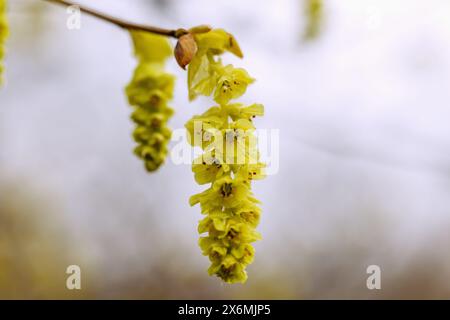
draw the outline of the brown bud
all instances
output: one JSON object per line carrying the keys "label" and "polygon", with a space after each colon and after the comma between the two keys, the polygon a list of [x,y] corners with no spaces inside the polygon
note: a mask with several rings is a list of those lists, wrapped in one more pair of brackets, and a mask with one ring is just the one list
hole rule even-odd
{"label": "brown bud", "polygon": [[192,34],[188,33],[180,37],[175,48],[175,57],[177,61],[181,68],[185,69],[185,68],[192,60],[196,53],[198,48],[195,40]]}

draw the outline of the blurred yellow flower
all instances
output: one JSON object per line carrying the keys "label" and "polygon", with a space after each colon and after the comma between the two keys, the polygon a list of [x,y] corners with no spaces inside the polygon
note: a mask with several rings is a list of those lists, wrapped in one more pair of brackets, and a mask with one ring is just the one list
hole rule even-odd
{"label": "blurred yellow flower", "polygon": [[144,161],[145,167],[148,171],[156,171],[164,161],[167,155],[167,145],[171,136],[171,130],[167,127],[167,123],[174,110],[167,105],[168,101],[173,98],[174,82],[174,77],[164,71],[164,64],[166,59],[173,53],[169,41],[164,37],[148,33],[136,31],[130,31],[131,36],[134,44],[135,55],[138,60],[138,65],[135,70],[132,80],[127,86],[125,90],[129,103],[135,109],[130,117],[136,125],[133,135],[134,140],[138,143],[134,150],[135,154]]}
{"label": "blurred yellow flower", "polygon": [[4,70],[3,61],[5,54],[5,42],[8,36],[9,32],[9,31],[6,12],[7,8],[7,5],[6,0],[0,0],[0,84],[2,84],[3,80],[3,72]]}

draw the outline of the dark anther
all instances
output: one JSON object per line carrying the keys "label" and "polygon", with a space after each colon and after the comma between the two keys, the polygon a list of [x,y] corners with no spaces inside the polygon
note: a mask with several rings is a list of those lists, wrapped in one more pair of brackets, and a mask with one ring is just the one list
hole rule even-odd
{"label": "dark anther", "polygon": [[232,193],[232,183],[224,183],[221,188],[221,192],[222,196],[227,197],[231,195]]}
{"label": "dark anther", "polygon": [[237,235],[238,234],[235,230],[231,229],[228,233],[227,235],[230,240],[234,239]]}

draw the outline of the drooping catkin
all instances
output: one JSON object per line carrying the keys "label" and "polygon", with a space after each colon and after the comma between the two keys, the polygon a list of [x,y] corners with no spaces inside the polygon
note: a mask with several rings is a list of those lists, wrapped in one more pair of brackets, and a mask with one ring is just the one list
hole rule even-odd
{"label": "drooping catkin", "polygon": [[172,48],[167,38],[149,33],[140,31],[130,31],[134,45],[135,55],[138,60],[138,64],[134,72],[132,79],[126,88],[126,94],[130,105],[134,108],[131,117],[136,126],[132,136],[137,144],[134,150],[135,154],[144,161],[145,167],[149,172],[157,170],[164,162],[168,151],[167,146],[171,136],[171,131],[167,125],[167,123],[173,113],[173,109],[168,106],[168,102],[172,99],[175,77],[164,70],[166,59],[172,55]]}
{"label": "drooping catkin", "polygon": [[203,148],[203,154],[193,162],[192,169],[197,183],[210,185],[208,189],[190,198],[190,205],[200,204],[201,210],[205,217],[199,224],[198,231],[202,235],[199,241],[203,254],[209,257],[211,263],[208,273],[219,277],[226,283],[244,283],[247,279],[246,267],[253,261],[255,250],[251,243],[261,238],[255,229],[259,223],[261,212],[259,201],[252,195],[251,186],[253,180],[263,178],[265,165],[259,161],[259,154],[257,146],[253,118],[264,115],[264,107],[260,103],[248,106],[230,101],[238,98],[244,94],[248,86],[255,81],[245,70],[231,65],[224,65],[218,56],[227,50],[242,58],[242,53],[234,37],[220,28],[208,32],[194,35],[199,50],[188,66],[188,78],[189,96],[191,100],[199,95],[212,96],[217,104],[201,115],[195,116],[186,123],[190,145]]}

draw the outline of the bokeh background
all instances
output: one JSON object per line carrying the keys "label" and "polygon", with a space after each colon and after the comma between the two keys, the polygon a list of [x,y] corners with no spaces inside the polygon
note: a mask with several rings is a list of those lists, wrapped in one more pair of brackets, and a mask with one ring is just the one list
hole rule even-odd
{"label": "bokeh background", "polygon": [[[86,0],[78,2],[130,20],[171,28],[207,24],[227,29],[237,37],[246,56],[241,62],[228,55],[225,59],[247,69],[258,81],[248,90],[244,102],[264,102],[267,115],[256,123],[259,128],[280,129],[279,172],[255,184],[254,191],[263,202],[263,217],[259,229],[264,239],[256,243],[256,261],[248,268],[249,280],[245,285],[225,285],[205,273],[209,263],[197,247],[196,223],[202,218],[198,207],[188,207],[188,196],[203,189],[195,184],[189,165],[176,165],[170,161],[155,174],[147,174],[132,151],[130,112],[123,91],[135,65],[127,32],[84,14],[80,30],[67,30],[65,8],[37,0],[10,0],[11,35],[8,44],[6,84],[0,91],[0,298],[86,298],[191,299],[202,298],[247,299],[388,298],[450,298],[450,19],[450,1],[444,0],[324,0],[322,10],[308,10],[307,0],[186,1],[164,0]],[[190,116],[203,112],[211,103],[206,99],[188,103],[185,73],[172,60],[167,68],[178,76],[171,127],[180,129]],[[82,291],[69,291],[65,287],[67,265],[78,264],[82,270]],[[382,269],[382,290],[366,289],[366,268],[373,263]]]}

